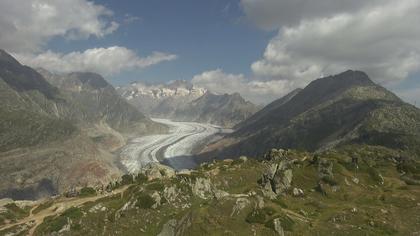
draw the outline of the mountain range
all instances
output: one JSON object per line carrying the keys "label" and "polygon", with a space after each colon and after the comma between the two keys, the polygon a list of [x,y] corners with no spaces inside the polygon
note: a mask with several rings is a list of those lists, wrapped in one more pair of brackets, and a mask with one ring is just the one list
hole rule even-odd
{"label": "mountain range", "polygon": [[162,118],[166,118],[178,121],[187,121],[194,122],[209,123],[225,127],[232,127],[248,118],[258,110],[258,107],[250,102],[243,99],[240,94],[236,93],[232,94],[216,94],[204,88],[196,87],[189,82],[177,80],[166,84],[152,85],[147,85],[139,82],[133,83],[128,86],[116,88],[120,93],[128,102],[136,107],[150,117]]}
{"label": "mountain range", "polygon": [[317,79],[301,90],[296,90],[282,98],[273,102],[243,122],[237,125],[235,132],[215,143],[210,144],[203,152],[211,153],[211,155],[232,156],[246,155],[259,156],[272,148],[290,148],[314,151],[320,151],[348,144],[359,144],[380,145],[420,155],[420,109],[404,102],[393,93],[374,83],[365,73],[358,71],[347,71],[337,75]]}

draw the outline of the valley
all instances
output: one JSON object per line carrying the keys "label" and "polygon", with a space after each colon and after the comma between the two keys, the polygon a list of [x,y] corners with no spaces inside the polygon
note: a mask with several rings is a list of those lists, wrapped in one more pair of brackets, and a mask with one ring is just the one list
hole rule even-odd
{"label": "valley", "polygon": [[154,122],[169,126],[170,128],[168,134],[151,135],[139,137],[131,140],[121,151],[120,154],[121,161],[129,173],[135,173],[148,163],[162,161],[169,165],[175,169],[185,169],[194,168],[196,165],[192,155],[195,147],[204,143],[209,140],[217,137],[217,135],[228,133],[232,131],[215,125],[193,122],[178,122],[165,119],[152,119]]}
{"label": "valley", "polygon": [[413,22],[420,22],[420,0],[345,1],[313,0],[162,1],[37,0],[0,0],[0,236],[249,236],[300,236],[325,235],[420,236],[420,27],[413,27]]}

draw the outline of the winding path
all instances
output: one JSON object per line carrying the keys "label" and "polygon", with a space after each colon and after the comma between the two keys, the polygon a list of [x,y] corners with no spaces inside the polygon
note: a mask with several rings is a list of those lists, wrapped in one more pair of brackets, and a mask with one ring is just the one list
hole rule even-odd
{"label": "winding path", "polygon": [[77,207],[82,205],[88,202],[93,202],[99,199],[115,195],[120,194],[122,199],[124,191],[128,189],[131,185],[127,185],[108,193],[102,195],[98,195],[90,197],[80,198],[67,198],[63,197],[59,199],[55,200],[53,204],[47,208],[42,210],[34,215],[33,210],[37,208],[39,204],[35,205],[30,211],[30,215],[13,223],[7,224],[0,227],[0,234],[4,231],[18,225],[27,224],[29,228],[28,235],[33,235],[37,227],[43,222],[46,217],[60,214],[72,207]]}
{"label": "winding path", "polygon": [[[153,119],[153,121],[164,124],[170,127],[169,134],[144,136],[131,140],[131,142],[123,148],[120,154],[121,161],[129,172],[136,172],[143,166],[150,162],[157,162],[167,159],[174,169],[179,169],[188,168],[194,165],[192,158],[184,158],[192,155],[194,147],[203,142],[207,139],[217,134],[229,132],[230,131],[210,124],[206,124],[191,122],[177,122],[164,119]],[[182,156],[182,160],[175,160]]]}

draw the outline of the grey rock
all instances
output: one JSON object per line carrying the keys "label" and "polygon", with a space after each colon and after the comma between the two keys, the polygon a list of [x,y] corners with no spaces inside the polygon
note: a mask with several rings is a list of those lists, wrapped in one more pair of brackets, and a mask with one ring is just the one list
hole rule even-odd
{"label": "grey rock", "polygon": [[212,185],[210,180],[206,178],[197,178],[193,184],[192,185],[192,190],[193,194],[203,199],[209,199],[214,197],[213,192]]}
{"label": "grey rock", "polygon": [[214,196],[217,200],[228,197],[230,194],[225,191],[217,189],[214,189],[213,192]]}
{"label": "grey rock", "polygon": [[359,184],[359,179],[355,177],[353,177],[352,180],[355,184]]}
{"label": "grey rock", "polygon": [[273,188],[275,193],[279,195],[285,193],[291,186],[291,184],[293,176],[291,168],[283,171],[277,171],[275,176],[273,179]]}
{"label": "grey rock", "polygon": [[239,159],[244,162],[245,162],[249,159],[245,156],[240,156],[240,158]]}
{"label": "grey rock", "polygon": [[293,192],[293,196],[296,197],[300,197],[304,196],[304,191],[302,189],[298,188],[294,188],[292,194]]}
{"label": "grey rock", "polygon": [[267,167],[266,171],[263,175],[260,182],[263,190],[263,194],[267,197],[274,198],[279,195],[283,194],[290,189],[292,180],[293,179],[293,175],[290,163],[286,160],[282,160],[279,164],[271,164]]}
{"label": "grey rock", "polygon": [[238,215],[243,209],[250,205],[250,201],[246,198],[240,198],[236,199],[236,202],[232,210],[231,217]]}
{"label": "grey rock", "polygon": [[171,187],[165,187],[164,191],[163,192],[163,197],[169,202],[175,202],[179,194],[179,193],[175,187],[173,186],[169,186]]}
{"label": "grey rock", "polygon": [[95,205],[89,209],[89,212],[92,213],[96,213],[100,211],[104,211],[106,210],[106,206],[104,210],[101,210],[105,207],[100,203],[99,203]]}
{"label": "grey rock", "polygon": [[256,198],[257,202],[256,200],[256,207],[257,209],[261,209],[265,207],[265,205],[264,198],[260,196],[257,195]]}
{"label": "grey rock", "polygon": [[321,159],[318,164],[318,174],[321,179],[326,177],[331,178],[333,178],[333,163],[330,161],[326,159]]}
{"label": "grey rock", "polygon": [[155,202],[155,203],[152,207],[152,209],[154,209],[158,208],[161,204],[161,197],[160,195],[156,190],[151,196]]}
{"label": "grey rock", "polygon": [[273,220],[274,229],[277,233],[278,235],[283,236],[285,235],[283,228],[281,225],[281,222],[279,218],[277,218]]}

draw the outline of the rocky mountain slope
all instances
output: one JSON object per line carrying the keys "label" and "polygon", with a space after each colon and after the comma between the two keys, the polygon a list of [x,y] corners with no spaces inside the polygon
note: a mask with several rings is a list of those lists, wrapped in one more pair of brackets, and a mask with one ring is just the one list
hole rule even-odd
{"label": "rocky mountain slope", "polygon": [[232,127],[249,117],[257,111],[257,107],[253,104],[243,99],[238,93],[232,94],[216,95],[208,92],[199,98],[191,102],[187,106],[177,109],[174,113],[174,119],[182,121],[187,120],[191,120],[196,122],[216,124],[225,127]]}
{"label": "rocky mountain slope", "polygon": [[152,85],[148,86],[141,83],[134,83],[127,87],[118,88],[121,95],[129,101],[132,105],[136,106],[139,110],[152,117],[172,119],[178,121],[202,122],[214,124],[227,127],[232,127],[255,113],[258,109],[255,105],[250,102],[246,101],[238,94],[229,94],[217,95],[203,88],[198,88],[185,81],[173,81],[169,83],[161,85]]}
{"label": "rocky mountain slope", "polygon": [[54,140],[71,135],[76,129],[74,125],[67,120],[62,118],[69,110],[66,102],[58,89],[46,82],[42,76],[32,69],[22,65],[12,57],[4,51],[0,51],[0,90],[1,102],[0,106],[1,124],[0,150],[5,151],[17,147],[34,145]]}
{"label": "rocky mountain slope", "polygon": [[175,172],[170,168],[156,164],[149,165],[136,176],[125,175],[119,183],[114,183],[103,189],[82,188],[77,197],[68,198],[64,196],[54,199],[47,199],[37,202],[0,202],[0,234],[17,235],[29,234],[40,235],[415,235],[420,229],[420,181],[419,176],[420,162],[400,152],[386,148],[362,145],[355,145],[316,154],[292,150],[272,150],[258,160],[242,157],[237,160],[226,160],[203,164],[198,170]]}
{"label": "rocky mountain slope", "polygon": [[60,91],[71,104],[74,111],[72,114],[68,114],[68,117],[81,123],[96,124],[101,122],[105,123],[115,130],[125,133],[134,133],[137,135],[142,134],[155,133],[165,128],[147,118],[140,112],[122,98],[117,92],[114,87],[107,82],[103,77],[98,74],[87,72],[75,72],[67,74],[54,74],[42,69],[37,70],[44,76],[48,82],[57,87]]}
{"label": "rocky mountain slope", "polygon": [[11,56],[0,49],[0,162],[0,197],[12,197],[16,199],[33,199],[58,193],[73,186],[106,183],[119,176],[121,172],[115,163],[113,151],[125,143],[125,131],[134,131],[139,135],[154,129],[160,130],[165,128],[146,118],[117,94],[114,89],[99,76],[92,74],[73,74],[60,81],[74,86],[62,86],[58,83],[54,85],[50,84],[41,74],[29,67],[22,65]]}
{"label": "rocky mountain slope", "polygon": [[234,156],[242,154],[253,155],[259,155],[273,147],[294,148],[313,151],[326,149],[337,146],[350,143],[365,143],[412,151],[413,153],[420,154],[420,110],[415,107],[404,102],[388,90],[372,82],[365,73],[357,71],[348,71],[341,74],[315,80],[302,90],[295,93],[272,103],[238,126],[237,130],[226,138],[212,145],[203,152],[223,149],[224,155]]}

